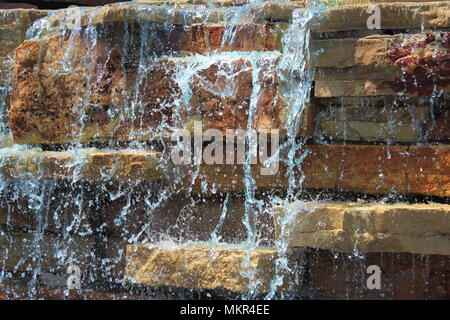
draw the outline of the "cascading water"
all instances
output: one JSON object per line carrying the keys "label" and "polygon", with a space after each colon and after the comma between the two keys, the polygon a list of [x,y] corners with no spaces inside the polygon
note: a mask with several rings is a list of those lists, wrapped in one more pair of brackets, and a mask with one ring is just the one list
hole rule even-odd
{"label": "cascading water", "polygon": [[[308,295],[302,250],[291,248],[291,232],[299,213],[308,214],[312,207],[330,198],[319,194],[316,200],[303,186],[306,179],[303,166],[311,151],[310,144],[331,145],[338,142],[358,141],[352,127],[357,121],[349,120],[346,96],[318,110],[322,123],[315,121],[320,133],[312,138],[299,136],[314,87],[315,72],[312,60],[323,52],[312,50],[312,24],[317,23],[328,6],[321,1],[311,1],[306,7],[293,10],[290,20],[275,21],[280,24],[270,31],[273,36],[282,29],[281,46],[261,51],[256,44],[243,43],[241,26],[257,24],[268,3],[290,3],[286,1],[255,1],[238,7],[220,8],[198,5],[192,8],[175,8],[169,5],[159,6],[116,4],[111,7],[131,7],[121,13],[128,18],[103,15],[103,8],[72,8],[54,11],[37,21],[26,31],[26,41],[39,43],[39,66],[31,70],[43,79],[57,79],[40,85],[42,91],[57,98],[66,109],[48,110],[48,118],[63,112],[69,122],[48,131],[49,124],[43,122],[37,144],[12,144],[8,116],[8,98],[15,89],[11,88],[12,71],[15,61],[9,56],[10,71],[1,74],[0,101],[0,166],[17,169],[0,176],[1,209],[6,211],[0,232],[2,238],[0,284],[27,283],[27,298],[37,298],[40,286],[56,274],[59,282],[67,280],[66,266],[83,266],[83,286],[101,288],[129,288],[123,274],[124,245],[140,244],[171,249],[200,247],[244,251],[239,274],[248,281],[242,299],[298,298]],[[221,134],[228,129],[245,129],[245,156],[237,169],[220,171],[219,165],[206,174],[202,152],[207,148],[206,141],[194,142],[209,127],[219,128]],[[284,105],[281,142],[263,166],[279,160],[285,184],[282,191],[269,190],[261,191],[258,187],[259,168],[252,162],[257,150],[257,132],[279,128],[267,119],[280,105]],[[442,94],[435,88],[429,102],[433,107],[428,115],[403,96],[382,103],[387,118],[373,135],[385,137],[387,160],[391,159],[390,148],[398,126],[406,120],[411,123],[405,130],[418,131],[427,116],[434,116],[434,107]],[[268,288],[261,289],[260,270],[254,267],[253,253],[260,248],[276,250],[277,254]],[[178,130],[192,140],[183,151],[190,157],[175,165],[172,157],[174,149],[187,141],[171,141],[171,134]],[[209,45],[193,37],[186,40],[187,32],[195,28],[200,35],[205,24],[224,27],[218,42],[214,31],[208,34]],[[142,155],[148,160],[149,154],[158,156],[154,170],[161,173],[136,172]],[[374,110],[379,107],[377,101],[363,97],[351,106]],[[56,158],[63,168],[52,176],[46,155]],[[355,240],[353,252],[344,257],[352,261],[365,260]],[[121,178],[125,165],[120,161],[125,154],[133,156],[126,167],[131,177]],[[398,117],[394,110],[406,108],[410,115]],[[328,133],[325,121],[332,123],[335,137]],[[274,236],[273,218],[277,219],[279,237]],[[54,93],[48,84],[59,85],[62,93]],[[114,154],[112,161],[102,160],[102,154]],[[271,210],[278,206],[285,208],[279,216]],[[94,179],[85,178],[93,175],[91,167],[100,168]],[[232,181],[227,189],[221,190],[223,180]],[[174,290],[178,298],[185,298],[188,293]],[[429,141],[426,135],[417,137],[424,145]],[[28,236],[22,241],[17,234],[25,231]],[[379,167],[379,177],[384,180],[384,168]],[[220,255],[218,251],[209,257],[212,262]],[[212,172],[217,179],[203,179]],[[339,181],[347,179],[341,169]],[[160,296],[168,297],[167,292],[156,292]],[[51,139],[53,133],[59,140],[54,143]],[[355,227],[354,234],[364,231]],[[280,93],[269,91],[274,86]]]}

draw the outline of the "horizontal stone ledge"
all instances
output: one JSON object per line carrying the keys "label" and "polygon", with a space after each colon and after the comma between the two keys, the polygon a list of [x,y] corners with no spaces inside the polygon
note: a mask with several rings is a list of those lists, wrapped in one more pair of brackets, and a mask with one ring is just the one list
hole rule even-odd
{"label": "horizontal stone ledge", "polygon": [[[24,41],[26,30],[32,25],[34,21],[47,15],[47,11],[43,10],[28,9],[14,10],[0,10],[0,37],[1,41],[0,52],[0,87],[4,86],[8,83],[9,77],[9,71],[12,67],[8,56],[13,56],[14,50]],[[12,38],[11,35],[15,35]]]}
{"label": "horizontal stone ledge", "polygon": [[[390,3],[404,2],[402,3],[415,2],[436,2],[436,0],[410,0],[406,1],[396,0],[322,0],[322,2],[327,3],[327,2],[332,4],[343,5],[348,5],[369,4]],[[447,1],[449,0],[445,0],[443,1]]]}
{"label": "horizontal stone ledge", "polygon": [[[306,189],[325,189],[365,193],[370,194],[387,194],[391,193],[406,194],[414,194],[446,197],[450,196],[450,146],[443,146],[439,147],[352,145],[308,145],[298,152],[296,159],[305,158],[301,163],[301,168],[295,167],[292,173],[297,182],[302,181],[301,186]],[[194,187],[201,190],[202,182],[208,182],[206,190],[244,191],[244,171],[242,166],[218,165],[206,165],[201,167],[197,178],[194,182]],[[287,168],[282,162],[276,175],[261,175],[261,166],[252,168],[253,177],[257,187],[263,190],[284,189],[289,185]]]}
{"label": "horizontal stone ledge", "polygon": [[399,68],[382,67],[368,66],[362,67],[351,67],[339,69],[337,68],[319,68],[315,69],[314,74],[314,80],[317,81],[364,81],[368,80],[375,81],[395,81],[403,78],[403,71]]}
{"label": "horizontal stone ledge", "polygon": [[312,42],[312,50],[317,53],[313,58],[312,62],[314,67],[325,68],[331,68],[368,67],[378,67],[380,71],[387,68],[386,72],[397,69],[404,68],[406,72],[410,72],[417,68],[422,68],[426,69],[434,66],[433,72],[439,73],[436,64],[442,63],[449,59],[448,47],[450,40],[450,32],[446,31],[432,31],[414,34],[408,33],[393,35],[372,35],[357,39],[353,38],[338,39],[316,40]]}
{"label": "horizontal stone ledge", "polygon": [[[208,0],[208,5],[191,3],[172,3],[168,5],[162,2],[156,2],[145,4],[127,4],[88,8],[70,8],[56,12],[48,17],[48,24],[55,30],[61,27],[70,29],[92,25],[120,22],[128,22],[137,21],[141,23],[145,22],[168,23],[182,25],[203,24],[229,22],[243,11],[239,8],[221,5],[220,0],[212,5]],[[291,19],[293,10],[304,7],[304,2],[299,1],[277,3],[275,2],[260,3],[247,6],[241,19],[248,22],[281,21],[285,21]]]}
{"label": "horizontal stone ledge", "polygon": [[[306,189],[325,189],[376,194],[387,194],[391,193],[424,195],[446,197],[450,197],[450,146],[381,146],[359,145],[308,145],[298,152],[297,159],[304,158],[300,167],[295,167],[292,174],[298,182],[302,176],[302,187]],[[81,179],[107,181],[116,180],[128,182],[148,180],[161,180],[187,192],[240,192],[245,189],[244,182],[245,173],[243,165],[233,164],[192,165],[159,167],[161,157],[159,153],[142,151],[116,152],[89,152],[77,156],[66,152],[12,151],[3,153],[0,157],[2,163],[1,172],[6,179]],[[262,165],[251,165],[252,174],[256,187],[263,190],[286,189],[289,184],[287,168],[281,160],[278,170],[274,175],[262,175]]]}
{"label": "horizontal stone ledge", "polygon": [[[381,29],[391,29],[432,28],[446,28],[450,27],[450,2],[446,1],[432,2],[424,2],[388,2],[378,3],[377,6],[380,10],[381,18]],[[368,13],[367,10],[371,3],[355,5],[338,6],[325,11],[323,15],[318,15],[312,22],[312,30],[316,32],[334,32],[356,30],[367,30],[367,20],[373,13]]]}
{"label": "horizontal stone ledge", "polygon": [[6,179],[72,179],[95,180],[111,180],[130,181],[142,179],[143,180],[157,180],[162,179],[163,175],[158,168],[158,161],[160,160],[161,154],[157,152],[115,151],[99,151],[85,150],[75,153],[67,152],[58,152],[48,151],[3,149],[0,155],[2,165],[0,171]]}
{"label": "horizontal stone ledge", "polygon": [[286,239],[290,246],[308,247],[331,250],[341,252],[352,252],[356,250],[363,253],[374,252],[406,252],[420,254],[429,254],[450,255],[450,205],[438,204],[366,204],[344,203],[330,203],[316,204],[300,202],[295,202],[285,207],[280,206],[272,208],[276,214],[274,219],[276,237]]}
{"label": "horizontal stone ledge", "polygon": [[409,97],[430,96],[436,93],[450,93],[450,80],[435,81],[424,79],[415,84],[412,77],[404,80],[400,79],[395,81],[372,80],[360,81],[362,80],[328,81],[315,81],[314,95],[319,98],[346,97],[353,97],[386,96],[405,96]]}
{"label": "horizontal stone ledge", "polygon": [[[450,256],[442,255],[429,255],[394,252],[390,253],[384,252],[379,253],[375,252],[362,255],[358,254],[340,253],[330,250],[314,249],[310,248],[302,251],[308,262],[309,280],[307,287],[316,299],[327,299],[344,300],[355,299],[412,300],[440,299],[445,300],[449,298],[450,288],[450,275],[448,271],[450,266]],[[366,280],[370,275],[367,273],[369,266],[379,266],[381,273],[381,290],[368,289]]]}
{"label": "horizontal stone ledge", "polygon": [[[143,245],[128,245],[126,252],[127,263],[125,279],[130,283],[154,287],[168,286],[173,287],[215,289],[223,288],[235,292],[246,292],[255,290],[258,294],[271,291],[271,282],[276,277],[275,266],[278,250],[269,248],[255,248],[247,250],[243,247],[213,247],[207,244],[189,247],[185,246]],[[293,276],[286,275],[283,280],[283,285],[278,287],[277,292],[287,290],[294,293],[298,288]]]}

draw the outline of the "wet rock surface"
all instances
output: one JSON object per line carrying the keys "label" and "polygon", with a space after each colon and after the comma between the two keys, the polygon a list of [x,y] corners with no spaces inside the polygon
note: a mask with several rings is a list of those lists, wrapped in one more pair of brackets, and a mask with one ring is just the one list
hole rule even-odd
{"label": "wet rock surface", "polygon": [[[146,1],[90,7],[75,7],[53,11],[18,9],[0,11],[0,148],[0,299],[38,298],[89,299],[134,299],[206,297],[246,298],[423,299],[449,297],[450,172],[449,119],[449,1],[339,1],[331,6],[294,1],[270,2],[181,0],[177,1]],[[229,129],[281,130],[277,172],[264,175],[262,162],[251,162],[251,150],[261,145],[247,139],[243,163],[173,163],[170,133],[180,128],[196,137],[195,120],[205,129],[216,129],[222,137]],[[382,270],[383,286],[377,291],[368,290],[365,283],[367,266],[376,264]],[[66,292],[69,265],[82,268],[82,290]],[[377,3],[382,13],[381,29],[367,29],[368,5]],[[203,152],[212,144],[202,140],[199,150]],[[84,5],[104,5],[96,1],[79,1]],[[273,152],[277,145],[272,141],[266,147]]]}
{"label": "wet rock surface", "polygon": [[[350,252],[357,250],[362,253],[375,252],[405,252],[421,254],[432,254],[449,255],[448,248],[449,239],[448,230],[450,221],[449,217],[450,207],[445,205],[407,205],[397,204],[393,205],[373,204],[360,205],[352,203],[320,204],[316,205],[295,203],[284,210],[295,210],[299,217],[293,225],[289,226],[289,241],[291,246],[308,247],[331,250],[341,252]],[[276,237],[280,235],[282,217],[275,217]],[[280,211],[280,215],[287,214],[282,208],[273,208]]]}

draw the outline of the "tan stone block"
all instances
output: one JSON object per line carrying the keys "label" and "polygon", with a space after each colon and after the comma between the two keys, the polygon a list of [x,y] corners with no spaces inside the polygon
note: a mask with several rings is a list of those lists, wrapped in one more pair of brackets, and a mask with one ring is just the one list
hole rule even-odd
{"label": "tan stone block", "polygon": [[[150,286],[163,286],[212,289],[224,288],[236,292],[247,292],[253,285],[259,293],[270,291],[270,285],[275,275],[275,263],[277,255],[277,250],[271,249],[252,249],[249,253],[249,259],[246,259],[247,253],[245,249],[229,248],[187,247],[172,247],[137,245],[128,245],[127,250],[127,261],[126,278],[128,282]],[[291,292],[296,289],[296,284],[285,277],[282,289],[288,287]],[[243,275],[249,273],[249,278]]]}
{"label": "tan stone block", "polygon": [[[158,1],[145,5],[137,6],[133,5],[111,6],[105,6],[101,8],[85,8],[81,10],[78,8],[70,8],[56,13],[48,19],[50,26],[57,28],[63,25],[66,28],[72,29],[78,26],[94,25],[121,22],[130,22],[134,21],[145,22],[168,23],[179,25],[206,24],[214,24],[226,22],[236,13],[227,11],[227,5],[223,6],[219,2],[217,6],[211,5],[207,6],[190,2],[184,3],[183,2],[173,3],[169,6],[163,1]],[[271,2],[251,5],[246,12],[245,20],[249,22],[284,21],[291,19],[293,10],[304,6],[304,2],[299,1],[277,3]]]}
{"label": "tan stone block", "polygon": [[[303,158],[300,170],[294,170],[297,181],[303,180],[302,187],[308,189],[323,189],[342,190],[372,194],[387,194],[393,192],[404,194],[417,194],[450,197],[450,151],[448,146],[410,146],[340,145],[309,145],[298,151],[297,158]],[[170,171],[163,173],[158,165],[161,157],[159,153],[142,151],[138,152],[86,152],[75,155],[68,152],[10,151],[1,154],[3,176],[7,178],[26,179],[32,178],[47,179],[71,179],[135,181],[171,179],[170,183],[183,192],[201,191],[206,192],[239,192],[244,190],[244,167],[237,164],[203,165],[199,167],[190,165],[173,167],[176,178],[172,176]],[[261,175],[262,165],[252,165],[252,174],[257,187],[261,190],[285,189],[288,185],[287,168],[281,161],[279,171],[273,175]]]}
{"label": "tan stone block", "polygon": [[[350,252],[357,250],[364,253],[371,252],[406,252],[422,254],[433,254],[450,255],[450,206],[441,204],[415,205],[397,204],[393,205],[371,204],[363,205],[343,203],[327,204],[304,204],[297,202],[286,208],[277,207],[273,209],[277,214],[275,218],[275,230],[277,238],[281,236],[281,230],[287,232],[290,245],[295,246],[310,247],[345,252]],[[293,214],[295,221],[283,226],[283,221],[290,221]]]}
{"label": "tan stone block", "polygon": [[[58,143],[69,142],[146,140],[170,136],[169,126],[184,128],[193,120],[201,120],[205,129],[212,128],[218,129],[224,134],[227,129],[246,129],[251,98],[256,98],[258,121],[252,125],[256,130],[283,129],[282,116],[283,102],[277,90],[278,78],[274,70],[280,54],[274,52],[258,54],[254,63],[249,59],[224,53],[211,57],[211,63],[200,62],[198,57],[182,58],[163,58],[150,62],[145,72],[138,73],[136,61],[128,61],[127,70],[122,69],[122,55],[108,43],[99,40],[95,48],[91,50],[82,38],[76,36],[70,42],[54,37],[48,40],[34,40],[25,42],[17,51],[13,80],[13,91],[11,95],[10,122],[16,143]],[[78,48],[68,63],[65,58],[71,45]],[[259,90],[257,98],[253,95],[255,72],[257,72]],[[66,62],[74,72],[68,73],[61,70]],[[139,90],[139,103],[133,100],[133,90]],[[142,83],[136,79],[143,78]],[[135,83],[141,83],[137,88]]]}
{"label": "tan stone block", "polygon": [[421,105],[419,101],[412,102],[413,106],[395,106],[394,103],[386,99],[386,101],[380,101],[370,98],[357,98],[354,100],[343,99],[341,102],[340,99],[332,101],[322,101],[318,114],[319,119],[323,121],[354,121],[363,122],[384,123],[382,124],[390,123],[394,126],[401,124],[410,124],[414,123],[423,124],[427,115],[430,111],[430,107]]}
{"label": "tan stone block", "polygon": [[0,51],[0,87],[5,86],[8,82],[10,71],[14,65],[10,60],[13,56],[14,51],[24,40],[26,31],[33,23],[33,22],[42,17],[46,16],[47,11],[43,10],[27,9],[16,9],[12,10],[0,10],[0,44],[1,42]]}
{"label": "tan stone block", "polygon": [[314,43],[313,49],[318,52],[313,62],[315,66],[322,68],[316,72],[316,96],[324,97],[343,96],[359,96],[388,95],[398,93],[404,93],[409,96],[431,95],[436,90],[448,91],[450,83],[448,77],[448,71],[446,66],[450,60],[450,56],[447,49],[449,36],[448,32],[429,32],[420,34],[403,34],[392,36],[378,35],[370,36],[359,39],[339,39],[319,40]]}
{"label": "tan stone block", "polygon": [[446,147],[418,147],[390,146],[345,146],[331,145],[329,146],[311,146],[310,153],[302,165],[305,177],[303,187],[316,188],[327,188],[375,194],[389,193],[393,191],[405,194],[424,194],[440,196],[449,196],[450,177],[448,173],[450,157],[450,150]]}

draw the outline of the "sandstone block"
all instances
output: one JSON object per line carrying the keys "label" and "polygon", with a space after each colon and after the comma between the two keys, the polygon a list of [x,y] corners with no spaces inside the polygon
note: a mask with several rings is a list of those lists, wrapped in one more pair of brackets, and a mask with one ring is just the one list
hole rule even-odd
{"label": "sandstone block", "polygon": [[[437,90],[448,91],[449,83],[447,66],[450,59],[448,52],[449,40],[449,32],[431,32],[423,34],[403,34],[392,36],[375,35],[357,39],[341,39],[319,40],[313,43],[313,50],[319,52],[312,63],[320,69],[316,73],[317,86],[316,95],[322,97],[341,96],[345,95],[356,96],[386,95],[398,93],[406,93],[406,95],[430,95]],[[342,82],[342,86],[339,86],[338,82]]]}
{"label": "sandstone block", "polygon": [[[12,132],[17,143],[52,143],[120,140],[146,140],[168,135],[173,128],[187,128],[192,120],[202,120],[204,129],[215,128],[224,133],[227,129],[246,129],[249,109],[252,103],[256,103],[258,121],[253,124],[254,129],[283,129],[282,100],[277,91],[278,79],[274,69],[279,56],[276,52],[264,53],[255,53],[255,60],[231,53],[216,54],[206,61],[203,57],[149,59],[145,68],[138,65],[138,57],[122,57],[120,46],[98,40],[94,49],[88,47],[88,43],[80,37],[63,40],[56,37],[49,40],[39,40],[27,41],[17,50],[11,98],[10,117]],[[64,67],[72,72],[64,72]],[[139,99],[134,98],[139,94]]]}
{"label": "sandstone block", "polygon": [[0,40],[1,44],[0,49],[0,87],[5,86],[7,83],[13,64],[11,60],[14,54],[14,50],[24,41],[26,30],[38,19],[46,16],[47,12],[48,11],[31,9],[17,9],[13,10],[0,10]]}
{"label": "sandstone block", "polygon": [[[450,3],[446,1],[430,2],[391,2],[387,3],[383,2],[378,4],[382,16],[381,23],[381,29],[443,28],[447,28],[450,23]],[[367,30],[367,19],[372,15],[365,10],[372,4],[360,4],[358,5],[338,6],[327,10],[323,16],[318,16],[312,25],[315,32],[333,32],[353,30]]]}
{"label": "sandstone block", "polygon": [[[308,249],[305,253],[305,258],[309,263],[309,278],[308,289],[311,295],[318,299],[335,299],[339,300],[358,299],[381,299],[385,300],[400,299],[448,299],[450,286],[450,275],[448,271],[450,257],[441,255],[427,255],[404,253],[369,253],[357,256],[346,253],[338,253],[330,250]],[[369,275],[366,270],[372,265],[379,266],[381,273],[381,288],[377,290],[368,289],[366,281]]]}
{"label": "sandstone block", "polygon": [[354,105],[352,101],[333,101],[323,102],[317,113],[317,120],[318,125],[316,136],[334,141],[386,141],[415,143],[426,134],[425,126],[428,115],[431,112],[429,107],[421,106],[420,101],[415,101],[416,106],[409,107],[403,106],[392,106],[388,100],[383,106],[377,106],[378,101],[371,99],[361,98]]}
{"label": "sandstone block", "polygon": [[395,192],[402,194],[424,194],[448,197],[450,180],[449,172],[450,150],[446,146],[438,147],[377,146],[351,145],[342,146],[336,145],[328,146],[310,146],[309,153],[302,165],[302,169],[305,179],[303,186],[307,188],[325,188],[358,192],[365,192],[371,194],[381,194]]}
{"label": "sandstone block", "polygon": [[[301,177],[303,189],[321,189],[342,190],[372,194],[388,194],[394,192],[402,194],[417,194],[444,197],[450,196],[450,151],[448,146],[387,146],[365,145],[310,145],[298,151],[297,157],[302,159],[301,168],[294,168],[294,175],[299,182]],[[244,190],[244,165],[233,164],[203,165],[199,167],[190,165],[178,166],[169,165],[170,170],[162,172],[159,166],[161,154],[153,152],[87,152],[77,156],[67,152],[11,151],[1,155],[3,165],[2,172],[5,178],[28,179],[32,178],[49,179],[79,179],[109,181],[128,181],[163,180],[170,179],[170,183],[184,192],[200,191],[205,192],[239,192]],[[261,175],[262,165],[251,165],[253,178],[257,187],[263,190],[285,188],[288,184],[287,168],[281,161],[279,171],[273,175]]]}
{"label": "sandstone block", "polygon": [[31,177],[43,179],[74,179],[97,180],[121,180],[129,181],[137,179],[143,179],[158,180],[162,177],[158,167],[159,153],[151,152],[97,152],[87,151],[76,154],[64,152],[20,151],[13,150],[2,154],[2,173],[5,178],[26,179]]}
{"label": "sandstone block", "polygon": [[400,80],[394,81],[371,80],[363,81],[355,81],[350,80],[346,81],[317,81],[315,88],[315,96],[319,98],[344,97],[345,96],[354,97],[375,96],[388,95],[399,96],[401,95],[414,97],[421,96],[429,96],[436,92],[450,92],[450,83],[442,82],[442,86],[436,87],[434,81],[427,81],[420,83],[417,86],[409,85],[411,83]]}
{"label": "sandstone block", "polygon": [[[158,23],[166,23],[178,25],[209,24],[225,23],[233,21],[240,12],[231,6],[223,5],[218,1],[217,5],[211,5],[209,1],[207,7],[204,1],[198,1],[201,3],[182,3],[182,1],[172,2],[168,6],[166,1],[158,1],[140,5],[124,5],[118,6],[112,5],[99,8],[69,8],[63,11],[56,13],[48,18],[49,25],[55,28],[62,27],[70,29],[89,25],[96,25],[108,23],[127,22],[139,21],[141,23],[155,22]],[[292,2],[271,2],[254,4],[246,8],[242,20],[249,22],[285,21],[292,18],[292,12],[296,9],[304,6],[304,2],[300,1],[294,1]]]}
{"label": "sandstone block", "polygon": [[422,133],[420,126],[409,124],[395,124],[372,122],[348,121],[321,121],[320,126],[320,135],[334,141],[362,141],[366,142],[383,141],[388,141],[416,143],[420,137]]}
{"label": "sandstone block", "polygon": [[[150,286],[163,286],[214,289],[223,288],[235,292],[248,292],[251,287],[260,292],[270,291],[270,284],[275,275],[275,263],[277,255],[277,251],[273,249],[252,249],[248,259],[246,259],[247,253],[245,249],[228,249],[201,247],[172,248],[168,247],[140,245],[128,245],[127,250],[127,266],[126,275],[128,282]],[[291,290],[296,290],[296,284],[285,278],[283,285]],[[249,273],[249,277],[244,276]]]}
{"label": "sandstone block", "polygon": [[[343,203],[327,204],[312,204],[297,202],[292,204],[287,208],[277,207],[273,210],[280,212],[275,221],[276,236],[281,237],[281,230],[287,232],[291,246],[297,246],[310,247],[345,252],[350,252],[357,250],[364,253],[371,252],[405,252],[423,254],[433,254],[450,255],[450,206],[441,204],[411,205],[397,204],[393,205],[371,204],[364,205]],[[282,221],[290,221],[290,217],[294,217],[294,222],[284,226]]]}

